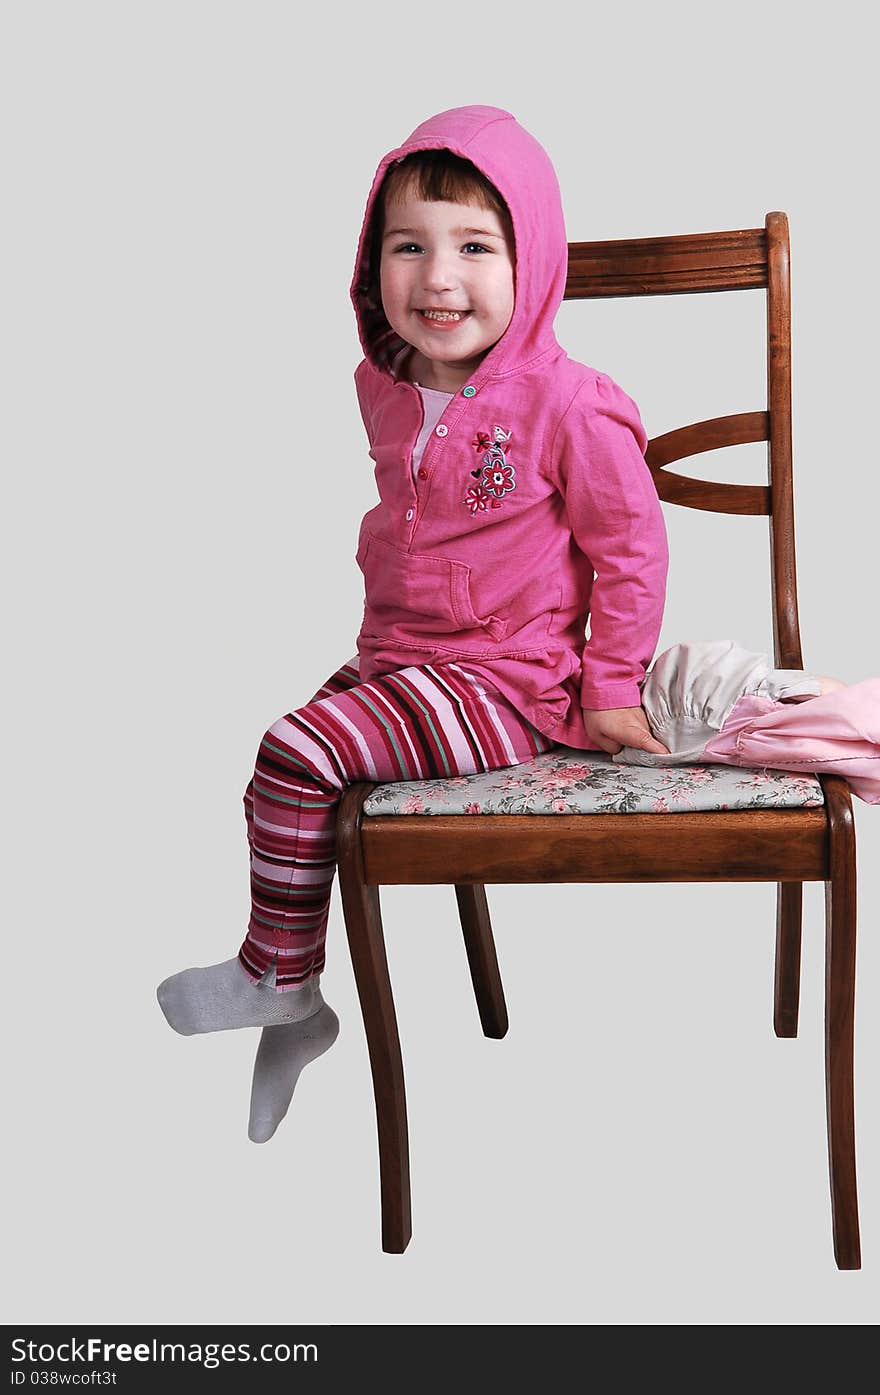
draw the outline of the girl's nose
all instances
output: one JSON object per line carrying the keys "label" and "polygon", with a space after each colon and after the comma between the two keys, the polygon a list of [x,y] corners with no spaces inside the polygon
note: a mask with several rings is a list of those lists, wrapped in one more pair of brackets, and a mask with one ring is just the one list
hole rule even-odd
{"label": "girl's nose", "polygon": [[423,281],[426,290],[443,290],[454,289],[457,283],[457,278],[451,259],[443,254],[436,254],[422,262]]}

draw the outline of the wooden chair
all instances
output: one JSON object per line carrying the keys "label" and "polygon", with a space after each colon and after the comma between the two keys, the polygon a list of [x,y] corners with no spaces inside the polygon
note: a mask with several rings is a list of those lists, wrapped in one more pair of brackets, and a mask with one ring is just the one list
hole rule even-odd
{"label": "wooden chair", "polygon": [[[364,802],[377,787],[359,782],[344,793],[338,818],[338,863],[345,920],[370,1055],[378,1123],[384,1251],[401,1253],[411,1237],[408,1137],[403,1066],[380,912],[380,884],[454,884],[478,1010],[485,1036],[503,1038],[508,1022],[485,893],[485,884],[557,882],[777,881],[774,1029],[780,1038],[797,1035],[803,881],[825,882],[826,930],[825,1071],[834,1252],[839,1269],[860,1268],[853,1109],[853,1044],[856,926],[856,860],[850,789],[839,776],[820,775],[824,802],[817,807],[650,814],[363,816]],[[791,438],[789,232],[785,212],[769,212],[763,228],[655,238],[570,244],[566,298],[673,294],[767,288],[767,410],[736,414],[684,426],[650,441],[646,454],[661,501],[714,512],[769,516],[775,666],[801,669],[794,543]],[[746,486],[693,480],[666,470],[676,460],[737,443],[768,441],[768,485]]]}

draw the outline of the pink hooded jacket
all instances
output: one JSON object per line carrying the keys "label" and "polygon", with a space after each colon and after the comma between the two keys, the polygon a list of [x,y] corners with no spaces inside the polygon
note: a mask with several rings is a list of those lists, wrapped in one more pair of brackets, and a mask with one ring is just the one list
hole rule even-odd
{"label": "pink hooded jacket", "polygon": [[[552,330],[567,277],[567,240],[557,178],[544,148],[507,112],[493,107],[469,106],[434,115],[380,162],[369,194],[350,291],[364,357],[355,371],[355,382],[381,500],[362,520],[356,557],[365,579],[365,613],[357,643],[363,680],[409,665],[459,660],[478,665],[520,712],[551,739],[592,750],[580,708],[605,709],[640,705],[640,683],[654,654],[663,612],[668,554],[662,511],[643,455],[648,440],[635,403],[611,378],[568,357]],[[388,167],[414,150],[445,148],[475,164],[498,189],[510,209],[515,239],[515,305],[508,329],[445,408],[424,450],[416,481],[409,465],[424,420],[417,386],[394,377],[390,364],[405,344],[367,299],[370,213]]]}

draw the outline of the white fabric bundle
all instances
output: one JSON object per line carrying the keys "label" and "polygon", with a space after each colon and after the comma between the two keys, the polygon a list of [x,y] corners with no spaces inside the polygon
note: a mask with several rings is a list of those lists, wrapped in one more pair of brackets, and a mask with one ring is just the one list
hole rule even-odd
{"label": "white fabric bundle", "polygon": [[700,762],[707,743],[717,735],[739,697],[756,694],[775,700],[789,700],[819,696],[821,692],[820,678],[800,670],[773,669],[765,654],[750,652],[731,640],[677,643],[657,657],[641,685],[641,702],[654,736],[670,750],[668,757],[628,747],[613,756],[615,762],[655,766]]}

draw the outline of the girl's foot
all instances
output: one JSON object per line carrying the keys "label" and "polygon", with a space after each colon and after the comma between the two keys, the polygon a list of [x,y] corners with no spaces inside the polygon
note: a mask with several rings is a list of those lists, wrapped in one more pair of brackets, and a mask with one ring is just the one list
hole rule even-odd
{"label": "girl's foot", "polygon": [[304,1066],[330,1048],[338,1035],[339,1025],[336,1015],[324,1002],[318,1011],[304,1020],[288,1025],[266,1026],[262,1032],[254,1067],[248,1135],[253,1142],[264,1142],[270,1139],[287,1113],[298,1078]]}
{"label": "girl's foot", "polygon": [[292,1023],[316,1013],[323,1004],[317,975],[307,981],[301,988],[283,992],[275,991],[275,966],[256,984],[247,976],[238,958],[212,966],[191,968],[171,976],[158,986],[157,997],[165,1017],[175,1031],[187,1035],[228,1029]]}

